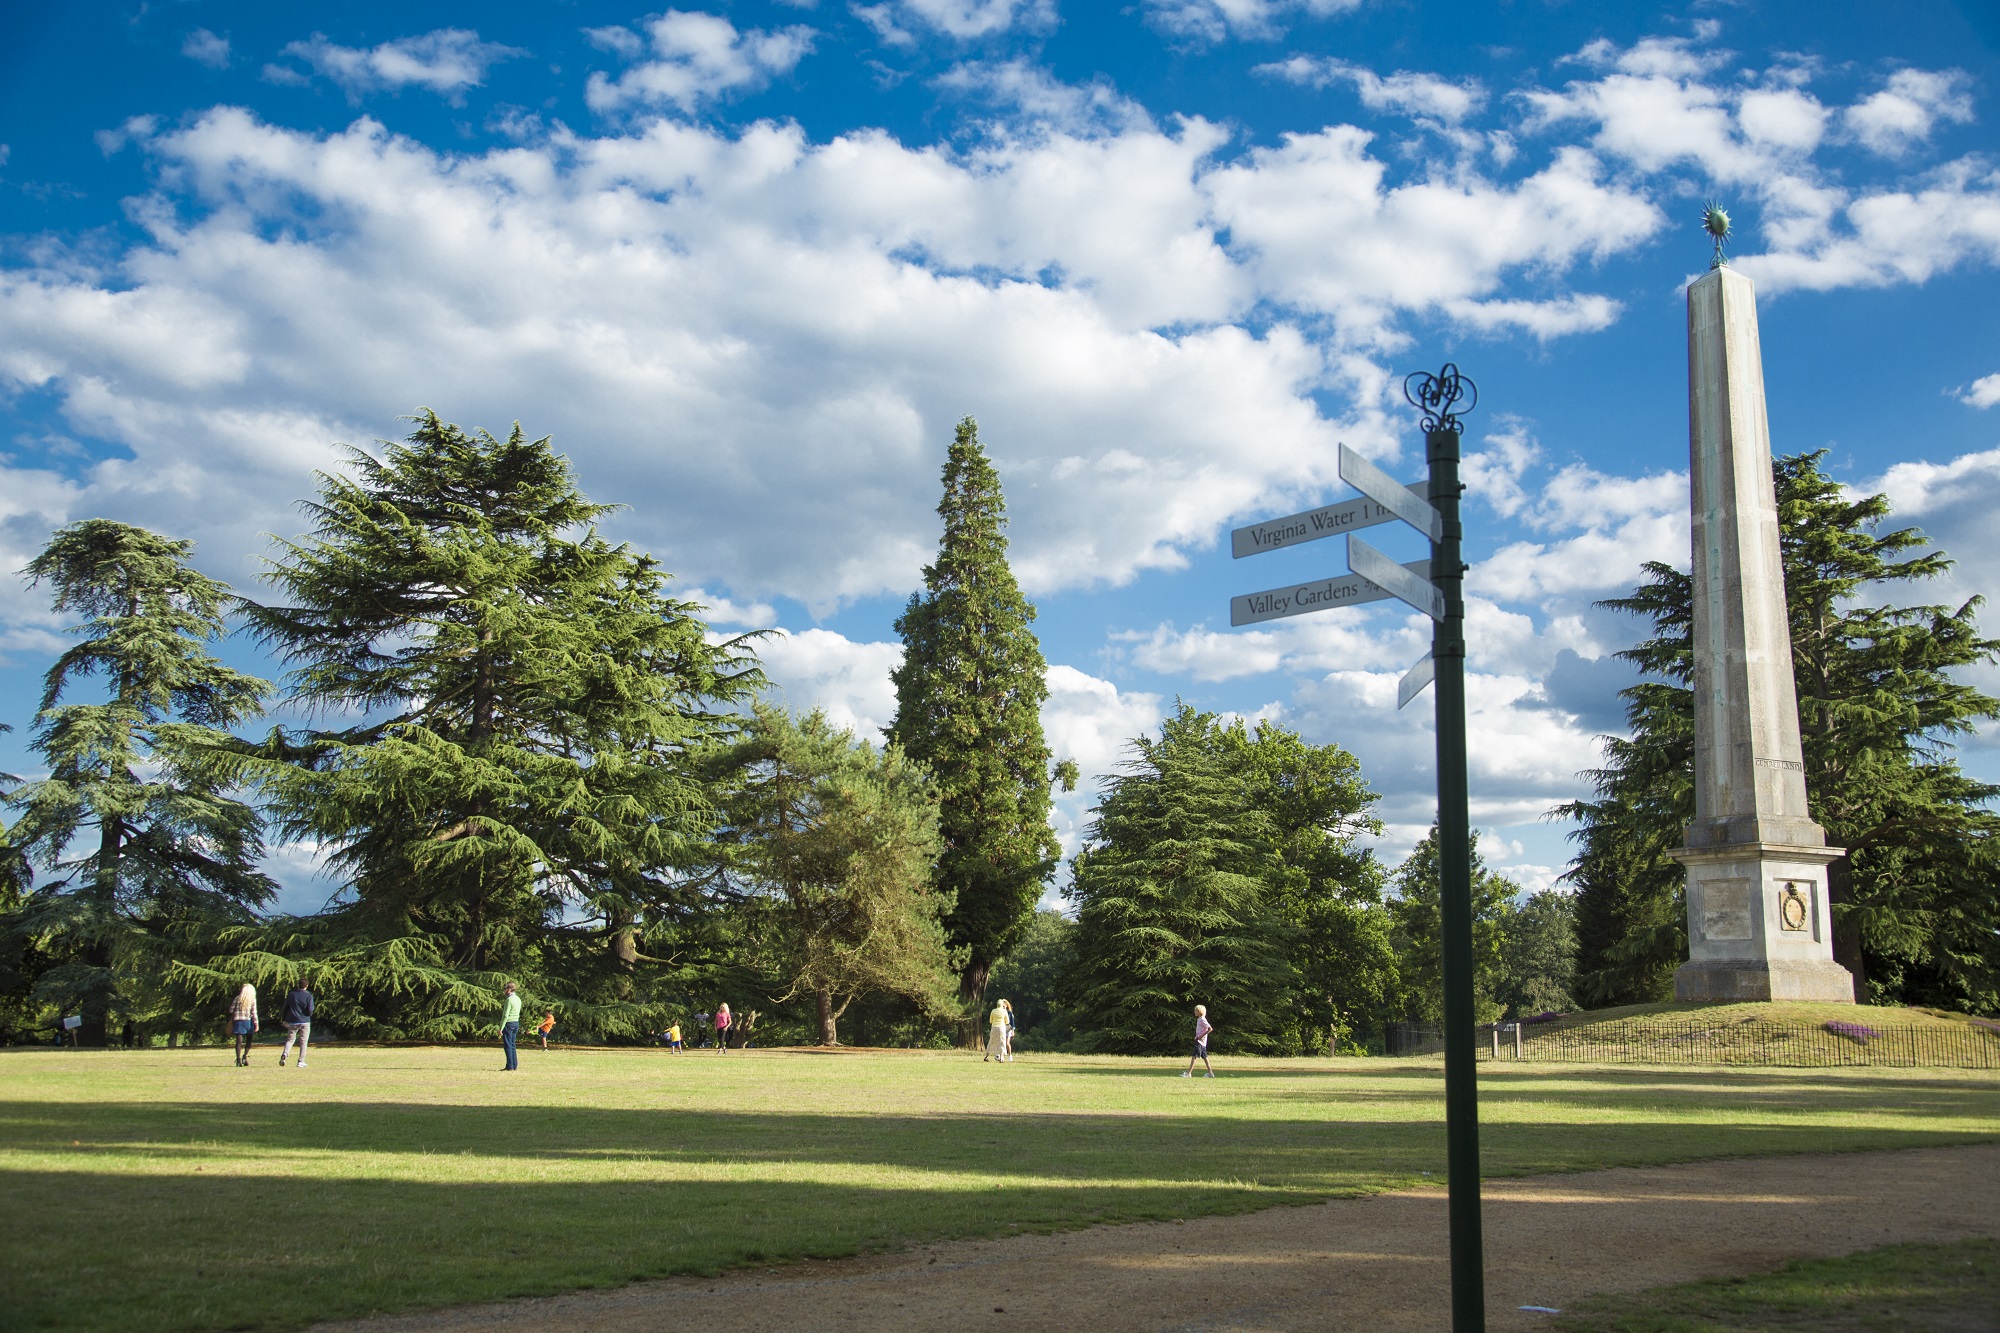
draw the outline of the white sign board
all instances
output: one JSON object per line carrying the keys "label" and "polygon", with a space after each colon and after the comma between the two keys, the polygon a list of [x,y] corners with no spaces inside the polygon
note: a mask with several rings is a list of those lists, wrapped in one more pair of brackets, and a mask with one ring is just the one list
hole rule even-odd
{"label": "white sign board", "polygon": [[1428,652],[1400,678],[1398,688],[1398,709],[1405,707],[1411,702],[1428,686],[1435,681],[1435,657]]}
{"label": "white sign board", "polygon": [[1374,464],[1342,443],[1339,447],[1339,470],[1342,478],[1427,536],[1433,543],[1443,541],[1443,523],[1441,515],[1428,501],[1427,492],[1416,492],[1396,481]]}
{"label": "white sign board", "polygon": [[[1356,574],[1346,574],[1324,579],[1291,584],[1261,592],[1231,598],[1231,625],[1241,626],[1329,609],[1389,599],[1392,595],[1373,582]],[[1422,559],[1402,567],[1420,579],[1428,580],[1430,562]]]}
{"label": "white sign board", "polygon": [[1446,614],[1444,594],[1429,580],[1427,561],[1424,574],[1419,577],[1358,537],[1350,537],[1347,542],[1349,567],[1357,574],[1381,587],[1386,593],[1403,601],[1437,621],[1442,621]]}
{"label": "white sign board", "polygon": [[[1365,496],[1311,510],[1234,529],[1231,534],[1233,558],[1242,558],[1351,532],[1396,520],[1400,515]],[[1427,495],[1427,483],[1406,486],[1413,496],[1423,500]]]}

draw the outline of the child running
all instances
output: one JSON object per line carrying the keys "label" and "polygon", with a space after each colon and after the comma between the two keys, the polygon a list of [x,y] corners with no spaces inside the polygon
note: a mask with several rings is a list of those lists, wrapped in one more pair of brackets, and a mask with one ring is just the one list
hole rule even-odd
{"label": "child running", "polygon": [[1205,1006],[1197,1005],[1194,1010],[1195,1020],[1193,1051],[1188,1069],[1179,1075],[1184,1078],[1190,1077],[1197,1059],[1204,1067],[1208,1078],[1214,1078],[1213,1070],[1208,1058],[1208,1046],[1210,1037],[1215,1029],[1207,1019]]}
{"label": "child running", "polygon": [[675,1054],[683,1053],[683,1045],[681,1028],[677,1020],[668,1029],[666,1034],[668,1047]]}
{"label": "child running", "polygon": [[555,1025],[555,1017],[551,1009],[546,1012],[537,1029],[541,1044],[541,1048],[546,1052],[548,1048],[548,1038]]}

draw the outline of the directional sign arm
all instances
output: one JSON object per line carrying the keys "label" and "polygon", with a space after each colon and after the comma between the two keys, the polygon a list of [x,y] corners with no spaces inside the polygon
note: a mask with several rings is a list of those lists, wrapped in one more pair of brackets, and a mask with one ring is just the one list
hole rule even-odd
{"label": "directional sign arm", "polygon": [[1437,510],[1426,500],[1417,497],[1374,464],[1344,444],[1339,445],[1339,468],[1342,479],[1360,490],[1368,497],[1426,535],[1435,543],[1443,540],[1443,521]]}
{"label": "directional sign arm", "polygon": [[1358,537],[1348,537],[1348,562],[1350,570],[1435,620],[1442,621],[1447,613],[1443,592],[1426,578],[1419,577]]}
{"label": "directional sign arm", "polygon": [[[1237,558],[1266,553],[1317,540],[1345,535],[1355,530],[1398,520],[1399,515],[1365,496],[1233,529],[1231,533],[1232,557]],[[1405,487],[1419,502],[1425,501],[1428,494],[1428,483],[1415,483]]]}
{"label": "directional sign arm", "polygon": [[[1369,580],[1351,573],[1317,580],[1308,580],[1231,598],[1231,625],[1237,627],[1303,614],[1390,599],[1391,595]],[[1421,559],[1403,566],[1420,579],[1429,579],[1431,562]]]}
{"label": "directional sign arm", "polygon": [[1400,678],[1398,688],[1398,706],[1399,710],[1414,700],[1435,679],[1436,661],[1433,655],[1428,652]]}

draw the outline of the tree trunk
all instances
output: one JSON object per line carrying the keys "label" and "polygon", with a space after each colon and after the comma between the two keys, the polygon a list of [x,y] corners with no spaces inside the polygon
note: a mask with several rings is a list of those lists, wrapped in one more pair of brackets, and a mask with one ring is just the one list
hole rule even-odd
{"label": "tree trunk", "polygon": [[[77,1033],[77,1046],[101,1048],[109,1046],[108,1001],[104,996],[92,995],[81,1006],[82,1025]],[[113,964],[112,950],[108,941],[100,939],[92,942],[85,953],[85,960],[92,968],[110,972]]]}
{"label": "tree trunk", "polygon": [[830,989],[821,988],[815,991],[819,1031],[818,1044],[825,1047],[830,1047],[838,1045],[836,1026],[837,1017],[833,1009]]}
{"label": "tree trunk", "polygon": [[973,959],[961,976],[960,992],[961,1000],[966,1003],[969,1016],[964,1026],[962,1040],[967,1049],[980,1049],[986,1037],[983,1028],[983,998],[993,965],[990,960]]}
{"label": "tree trunk", "polygon": [[[1867,973],[1859,924],[1850,917],[1847,921],[1832,925],[1832,942],[1835,961],[1853,973],[1857,1002],[1867,1003],[1866,985]],[[1851,857],[1843,856],[1828,865],[1828,894],[1829,908],[1847,903],[1851,897],[1852,871]]]}
{"label": "tree trunk", "polygon": [[612,923],[611,949],[620,974],[616,993],[622,998],[629,998],[633,990],[632,975],[635,971],[639,957],[635,914],[627,907],[615,912]]}

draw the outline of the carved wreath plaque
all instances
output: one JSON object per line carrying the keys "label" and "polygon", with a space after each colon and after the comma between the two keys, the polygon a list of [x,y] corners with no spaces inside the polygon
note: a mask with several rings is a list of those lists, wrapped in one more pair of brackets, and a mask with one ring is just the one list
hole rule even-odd
{"label": "carved wreath plaque", "polygon": [[1787,883],[1780,894],[1778,904],[1778,916],[1781,929],[1788,932],[1802,932],[1808,929],[1810,918],[1810,900],[1796,884]]}

